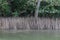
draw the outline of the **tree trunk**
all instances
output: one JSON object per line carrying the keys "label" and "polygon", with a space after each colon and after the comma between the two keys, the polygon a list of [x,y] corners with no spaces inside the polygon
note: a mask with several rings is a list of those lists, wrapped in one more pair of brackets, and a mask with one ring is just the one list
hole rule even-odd
{"label": "tree trunk", "polygon": [[40,5],[40,0],[38,0],[37,3],[35,14],[35,18],[39,17],[38,16],[39,9]]}

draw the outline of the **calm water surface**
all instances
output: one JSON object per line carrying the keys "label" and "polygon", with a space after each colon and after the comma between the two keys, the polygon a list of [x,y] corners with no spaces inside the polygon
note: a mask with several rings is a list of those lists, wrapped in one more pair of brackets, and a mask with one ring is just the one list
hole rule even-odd
{"label": "calm water surface", "polygon": [[30,32],[22,32],[12,33],[0,32],[0,40],[60,40],[60,31],[38,31],[34,32],[32,31]]}

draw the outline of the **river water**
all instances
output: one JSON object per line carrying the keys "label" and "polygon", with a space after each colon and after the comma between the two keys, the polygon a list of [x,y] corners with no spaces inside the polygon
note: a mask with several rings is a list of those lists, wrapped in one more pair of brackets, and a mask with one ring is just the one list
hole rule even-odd
{"label": "river water", "polygon": [[22,32],[10,33],[4,32],[0,32],[0,40],[60,40],[60,29],[59,31],[55,30],[54,31],[52,30],[47,31],[45,30],[46,31],[42,30],[40,31],[31,31],[27,32],[29,31]]}

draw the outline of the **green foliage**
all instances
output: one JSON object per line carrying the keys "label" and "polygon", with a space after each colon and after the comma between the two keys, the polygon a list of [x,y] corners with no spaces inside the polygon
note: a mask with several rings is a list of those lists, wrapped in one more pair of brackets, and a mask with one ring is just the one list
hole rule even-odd
{"label": "green foliage", "polygon": [[[13,17],[11,16],[18,17],[22,17],[20,16],[24,17],[25,15],[25,17],[30,16],[34,16],[35,11],[37,2],[37,0],[0,0],[0,16],[5,17]],[[60,0],[41,0],[39,12],[39,17],[60,17]]]}
{"label": "green foliage", "polygon": [[19,15],[19,14],[16,10],[13,14],[14,17],[18,17]]}
{"label": "green foliage", "polygon": [[15,15],[22,16],[20,15],[24,16],[28,16],[29,13],[30,15],[32,11],[32,14],[35,9],[35,6],[37,5],[34,4],[35,2],[31,0],[13,0],[10,4],[12,5],[10,5],[12,13],[12,14],[14,17],[13,12],[14,14],[16,10],[17,12],[19,13]]}
{"label": "green foliage", "polygon": [[11,15],[10,12],[10,8],[7,1],[5,0],[0,0],[0,7],[1,9],[0,10],[1,16],[10,16]]}
{"label": "green foliage", "polygon": [[[41,4],[39,12],[39,16],[43,15],[41,16],[48,17],[60,17],[60,8],[59,4],[60,2],[57,0],[58,2],[56,4],[56,0],[52,0],[52,1],[47,2],[49,1],[41,1]],[[40,14],[41,14],[42,15],[40,15]]]}

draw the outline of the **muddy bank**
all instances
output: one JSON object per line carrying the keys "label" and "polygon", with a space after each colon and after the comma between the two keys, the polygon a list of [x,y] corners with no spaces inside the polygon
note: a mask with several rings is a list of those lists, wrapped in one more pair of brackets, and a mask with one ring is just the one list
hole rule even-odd
{"label": "muddy bank", "polygon": [[37,18],[37,20],[34,19],[36,18],[0,18],[0,30],[60,30],[60,19],[58,18],[55,19],[51,18]]}

